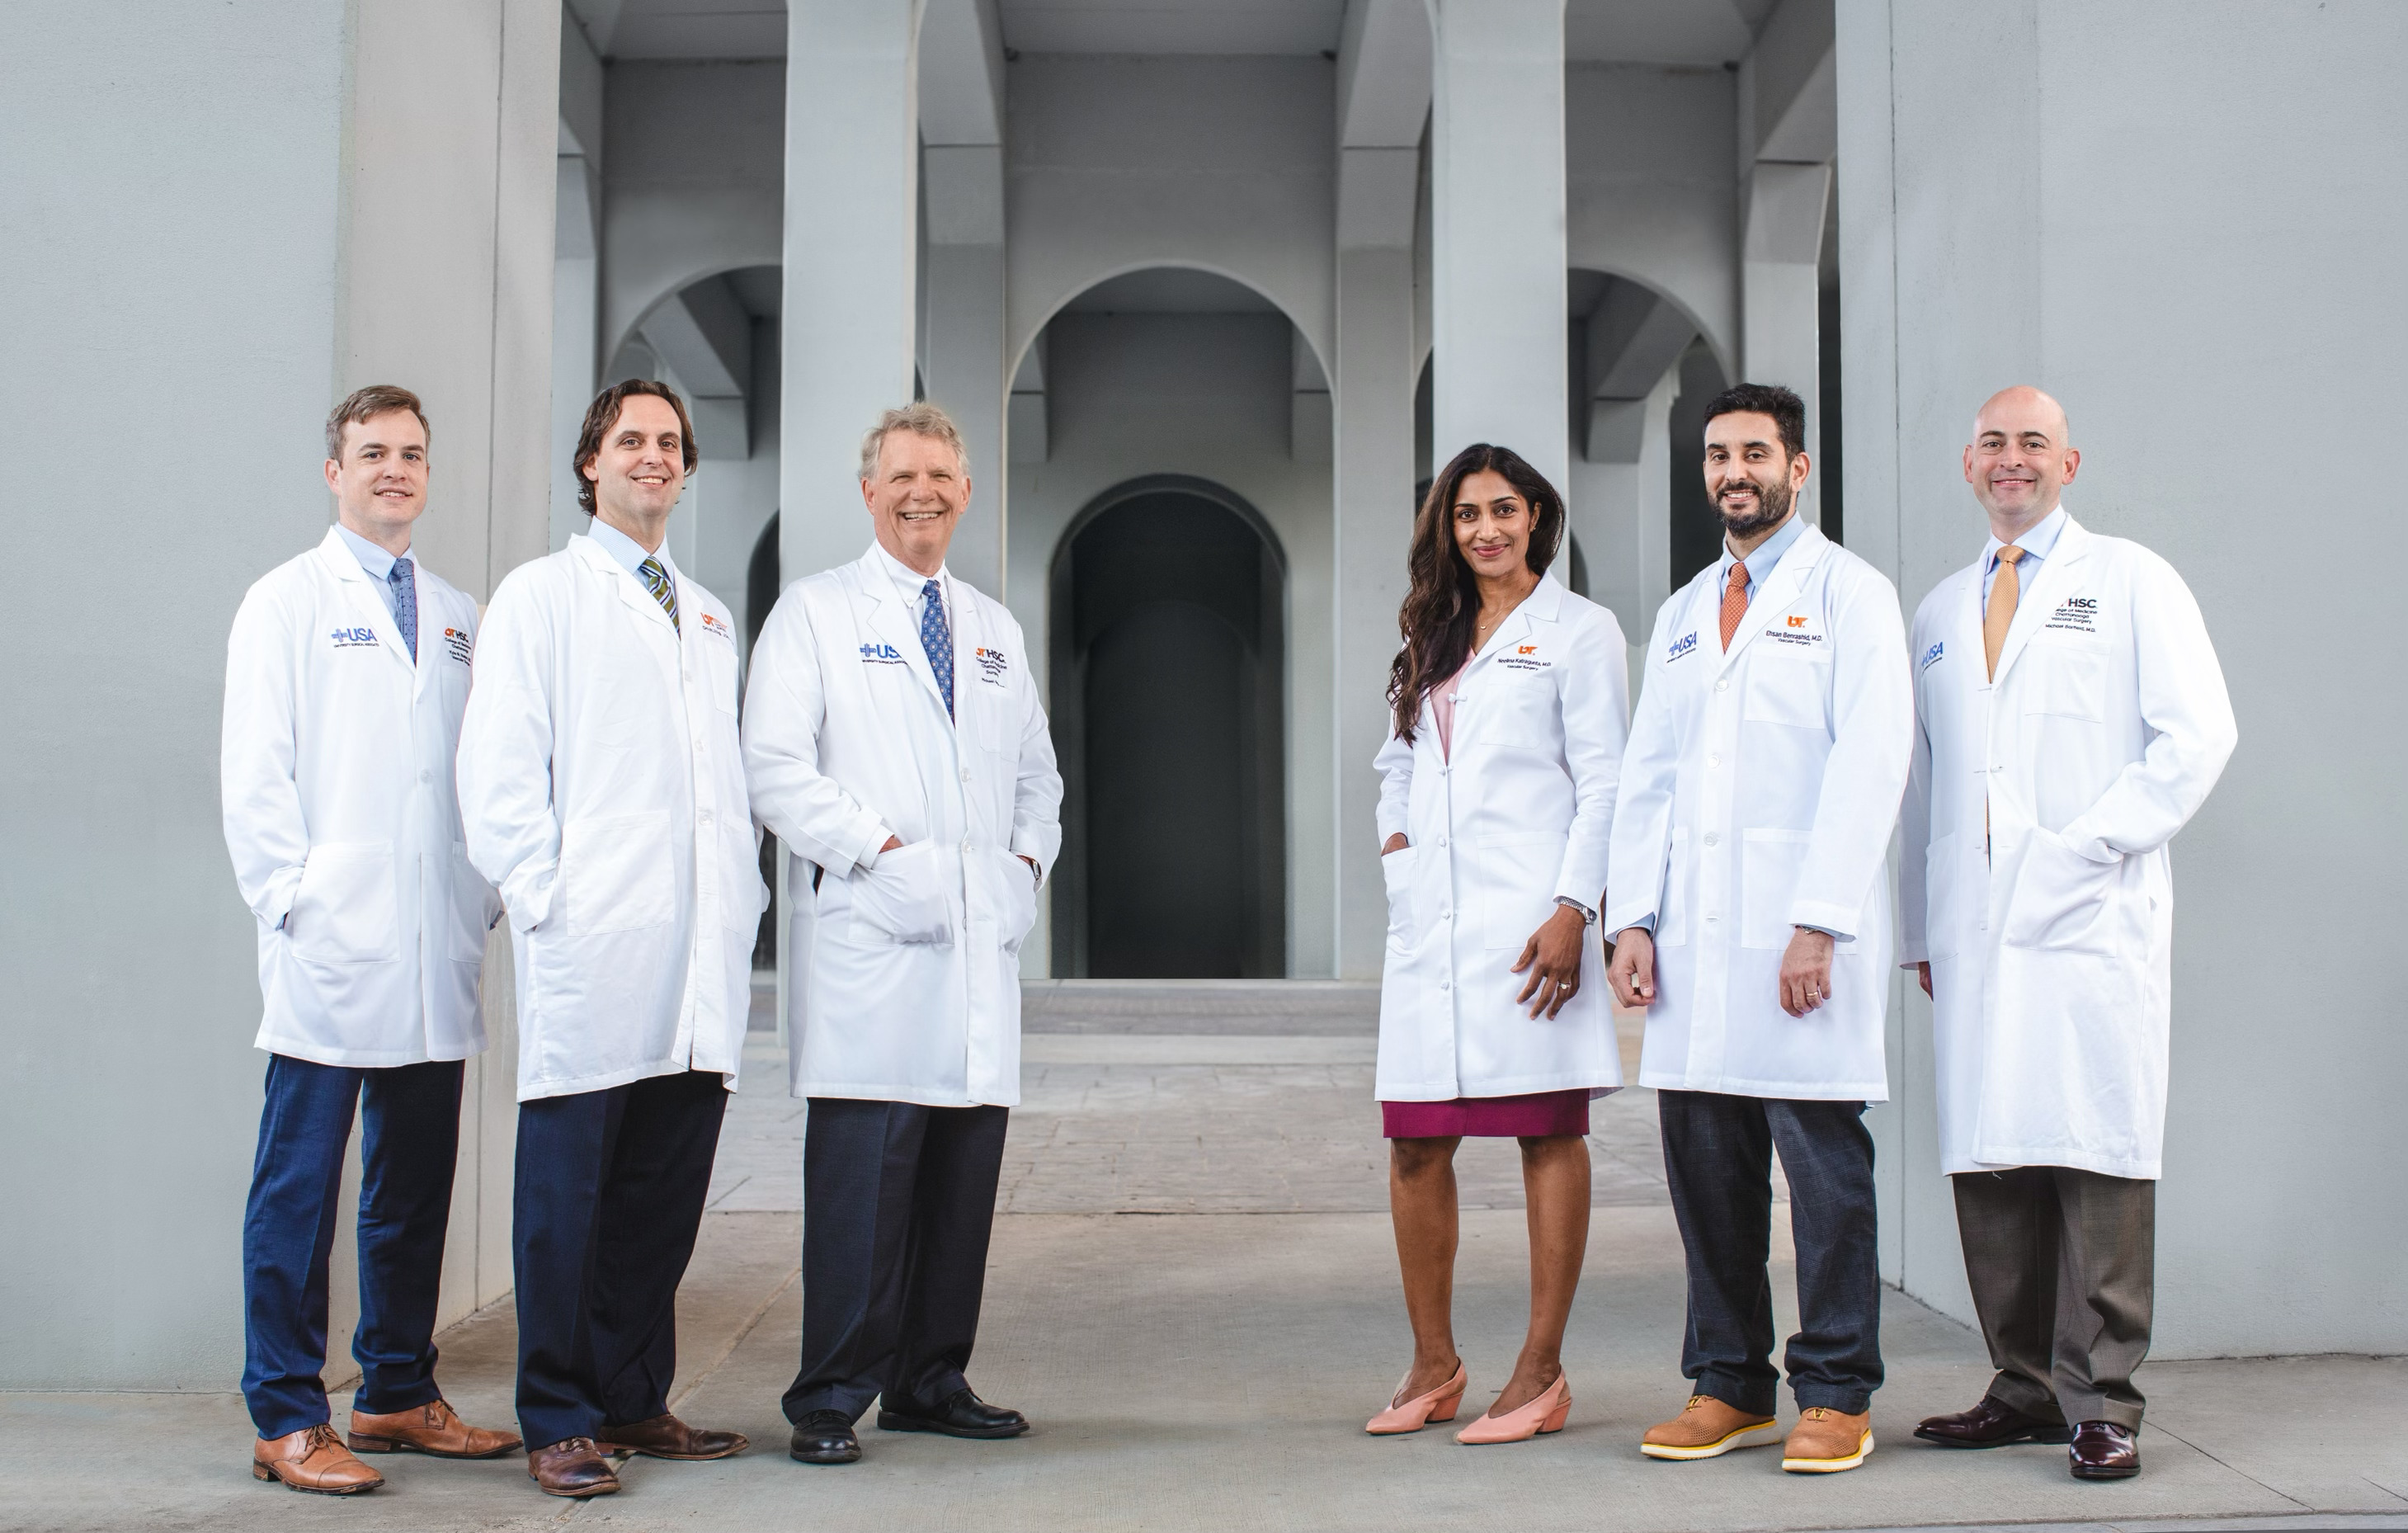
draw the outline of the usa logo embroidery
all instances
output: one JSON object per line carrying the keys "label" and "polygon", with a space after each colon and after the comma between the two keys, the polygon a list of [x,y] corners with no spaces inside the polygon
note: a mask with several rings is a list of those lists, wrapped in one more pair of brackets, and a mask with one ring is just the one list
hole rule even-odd
{"label": "usa logo embroidery", "polygon": [[334,647],[337,649],[356,647],[377,647],[379,642],[373,628],[360,626],[333,629],[330,635]]}

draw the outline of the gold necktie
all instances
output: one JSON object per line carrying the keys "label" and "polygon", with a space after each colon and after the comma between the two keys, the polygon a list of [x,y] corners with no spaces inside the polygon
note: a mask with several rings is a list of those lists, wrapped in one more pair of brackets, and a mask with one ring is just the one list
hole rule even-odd
{"label": "gold necktie", "polygon": [[2016,566],[2026,552],[2015,546],[2006,546],[1998,552],[1999,566],[1985,608],[1983,626],[1987,677],[1994,681],[2000,657],[2019,600],[2019,579]]}

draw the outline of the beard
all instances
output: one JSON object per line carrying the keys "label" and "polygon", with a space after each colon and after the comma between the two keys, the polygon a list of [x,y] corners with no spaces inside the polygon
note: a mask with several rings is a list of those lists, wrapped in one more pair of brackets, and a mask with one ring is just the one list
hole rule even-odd
{"label": "beard", "polygon": [[1756,503],[1754,511],[1735,512],[1727,509],[1720,492],[1716,494],[1714,508],[1727,534],[1736,537],[1744,537],[1778,525],[1789,513],[1793,500],[1793,494],[1785,479],[1770,483],[1736,477],[1726,481],[1726,485],[1743,482],[1755,490]]}

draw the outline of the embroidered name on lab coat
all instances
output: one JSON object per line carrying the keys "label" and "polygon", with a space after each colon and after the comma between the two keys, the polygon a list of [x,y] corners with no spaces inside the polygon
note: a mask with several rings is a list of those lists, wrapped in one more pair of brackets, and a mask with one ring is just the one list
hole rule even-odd
{"label": "embroidered name on lab coat", "polygon": [[2096,597],[2072,597],[2060,604],[2051,615],[2045,625],[2045,629],[2095,635],[2100,605]]}
{"label": "embroidered name on lab coat", "polygon": [[446,651],[453,660],[464,665],[471,664],[472,642],[466,631],[448,626],[441,631]]}
{"label": "embroidered name on lab coat", "polygon": [[354,626],[332,630],[330,636],[335,649],[358,647],[378,647],[379,641],[373,628]]}
{"label": "embroidered name on lab coat", "polygon": [[882,643],[864,643],[859,647],[861,656],[865,664],[906,665],[905,657],[892,646]]}
{"label": "embroidered name on lab coat", "polygon": [[1538,645],[1516,645],[1512,652],[1498,656],[1497,662],[1500,667],[1525,671],[1535,671],[1552,668],[1553,660],[1538,656]]}
{"label": "embroidered name on lab coat", "polygon": [[1826,644],[1828,638],[1818,620],[1807,614],[1788,614],[1773,623],[1765,632],[1765,638],[1787,645],[1810,648]]}
{"label": "embroidered name on lab coat", "polygon": [[726,624],[712,614],[706,612],[701,615],[701,623],[705,631],[715,635],[727,642],[733,643],[732,632]]}
{"label": "embroidered name on lab coat", "polygon": [[1008,659],[1003,651],[991,647],[979,647],[974,650],[973,656],[982,681],[1000,686],[1008,684]]}

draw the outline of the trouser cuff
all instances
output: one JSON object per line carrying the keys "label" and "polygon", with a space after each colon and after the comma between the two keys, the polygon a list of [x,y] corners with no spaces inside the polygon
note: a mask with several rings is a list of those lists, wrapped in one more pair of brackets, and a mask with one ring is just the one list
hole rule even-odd
{"label": "trouser cuff", "polygon": [[1987,1398],[2033,1419],[2051,1424],[2065,1424],[2067,1417],[2055,1395],[2033,1386],[2028,1380],[2015,1375],[2001,1373],[1996,1377],[1986,1393]]}
{"label": "trouser cuff", "polygon": [[1792,1382],[1793,1394],[1800,1410],[1826,1409],[1850,1415],[1860,1414],[1869,1411],[1871,1392],[1864,1388],[1810,1382],[1802,1383]]}
{"label": "trouser cuff", "polygon": [[1770,1383],[1749,1383],[1709,1371],[1693,1381],[1693,1393],[1710,1397],[1736,1410],[1751,1415],[1773,1416],[1777,1410],[1777,1385]]}
{"label": "trouser cuff", "polygon": [[440,1387],[430,1380],[387,1390],[375,1390],[364,1381],[352,1397],[351,1410],[362,1413],[380,1415],[392,1414],[421,1408],[442,1398]]}

